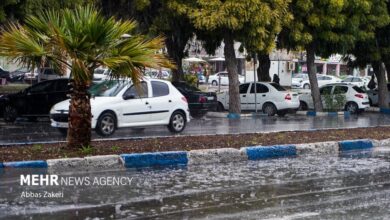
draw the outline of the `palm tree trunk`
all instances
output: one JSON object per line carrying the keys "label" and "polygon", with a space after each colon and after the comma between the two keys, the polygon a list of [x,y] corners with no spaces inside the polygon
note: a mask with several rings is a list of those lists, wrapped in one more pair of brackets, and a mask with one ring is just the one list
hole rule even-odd
{"label": "palm tree trunk", "polygon": [[319,112],[323,112],[323,107],[319,90],[316,72],[315,59],[315,49],[314,45],[311,44],[306,47],[307,57],[307,63],[308,73],[311,91],[311,93],[313,100],[315,111]]}
{"label": "palm tree trunk", "polygon": [[258,56],[259,66],[258,65],[257,73],[258,81],[263,82],[270,82],[271,80],[269,73],[271,62],[269,56],[269,54],[261,52],[258,52]]}
{"label": "palm tree trunk", "polygon": [[232,37],[232,34],[227,31],[226,32],[224,39],[225,46],[224,47],[224,52],[226,61],[229,83],[229,112],[232,113],[237,113],[237,114],[241,113],[241,106],[239,92],[239,85],[238,76],[237,63],[234,46],[234,41]]}
{"label": "palm tree trunk", "polygon": [[84,146],[89,146],[91,139],[91,109],[88,91],[88,86],[81,83],[73,82],[73,91],[71,96],[71,100],[69,110],[69,126],[67,140],[68,144],[67,145],[68,148],[80,148]]}

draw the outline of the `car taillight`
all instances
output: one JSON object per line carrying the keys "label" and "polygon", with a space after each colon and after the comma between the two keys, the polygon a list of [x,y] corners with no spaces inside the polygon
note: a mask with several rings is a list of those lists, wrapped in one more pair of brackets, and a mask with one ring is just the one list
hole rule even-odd
{"label": "car taillight", "polygon": [[355,97],[363,99],[364,97],[364,95],[359,93],[354,95],[356,96]]}
{"label": "car taillight", "polygon": [[207,100],[206,97],[202,96],[200,98],[199,96],[199,101],[200,103],[204,103],[208,101]]}
{"label": "car taillight", "polygon": [[183,96],[181,99],[185,102],[188,103],[187,99]]}
{"label": "car taillight", "polygon": [[292,99],[290,94],[288,94],[285,96],[285,100],[291,100]]}

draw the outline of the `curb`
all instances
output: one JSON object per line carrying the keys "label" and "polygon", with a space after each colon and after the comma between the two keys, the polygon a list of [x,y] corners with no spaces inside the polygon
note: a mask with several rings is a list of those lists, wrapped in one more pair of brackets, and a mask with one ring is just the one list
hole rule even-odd
{"label": "curb", "polygon": [[296,156],[296,147],[293,145],[279,145],[275,146],[263,146],[247,147],[243,148],[247,155],[248,156],[248,160],[258,160],[275,158],[284,157],[289,157]]}
{"label": "curb", "polygon": [[315,117],[318,116],[327,116],[331,117],[344,116],[346,118],[347,118],[351,116],[351,113],[346,111],[334,112],[325,112],[307,111],[299,111],[299,115],[303,115]]}
{"label": "curb", "polygon": [[380,108],[380,112],[384,114],[390,114],[390,109],[388,108]]}
{"label": "curb", "polygon": [[123,163],[126,168],[135,168],[155,166],[181,165],[187,165],[188,161],[187,154],[187,152],[183,151],[178,151],[174,152],[165,152],[147,153],[125,154],[119,155],[122,159]]}
{"label": "curb", "polygon": [[84,169],[90,169],[94,168],[103,169],[114,169],[151,167],[160,166],[195,165],[213,163],[223,163],[250,160],[261,160],[288,157],[294,157],[306,154],[343,156],[344,152],[349,152],[353,150],[368,150],[384,152],[385,147],[390,147],[390,139],[378,140],[360,139],[362,140],[348,140],[336,142],[322,142],[291,145],[257,146],[242,147],[242,149],[226,148],[184,151],[141,153],[114,155],[93,156],[81,158],[73,158],[53,159],[45,161],[41,160],[32,161],[0,162],[0,170],[10,168],[48,168],[49,170]]}
{"label": "curb", "polygon": [[4,162],[3,165],[4,168],[47,168],[48,166],[47,162],[42,160],[39,160],[35,161],[26,161],[8,162]]}

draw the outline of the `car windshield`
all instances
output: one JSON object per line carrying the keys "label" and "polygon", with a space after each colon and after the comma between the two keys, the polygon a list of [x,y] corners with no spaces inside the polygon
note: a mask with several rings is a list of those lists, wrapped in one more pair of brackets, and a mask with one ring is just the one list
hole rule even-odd
{"label": "car windshield", "polygon": [[286,91],[283,87],[278,84],[274,83],[270,83],[276,90],[281,91]]}
{"label": "car windshield", "polygon": [[116,96],[127,84],[128,86],[128,81],[120,80],[108,80],[103,82],[92,86],[89,90],[90,94],[97,97],[111,97]]}

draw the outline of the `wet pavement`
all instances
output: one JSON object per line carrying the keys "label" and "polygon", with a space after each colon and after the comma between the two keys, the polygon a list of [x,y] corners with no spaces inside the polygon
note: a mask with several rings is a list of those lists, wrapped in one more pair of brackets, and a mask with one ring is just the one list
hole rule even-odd
{"label": "wet pavement", "polygon": [[[213,118],[193,119],[187,126],[183,133],[178,135],[204,135],[225,134],[248,133],[286,131],[308,130],[319,129],[342,128],[368,127],[386,125],[390,125],[390,115],[374,113],[364,113],[357,116],[353,114],[350,118],[328,116],[322,117],[311,117],[295,115],[288,115],[285,117],[273,117],[243,118],[239,120],[235,119],[219,118]],[[65,139],[56,129],[51,127],[48,120],[42,120],[38,122],[19,121],[13,124],[7,124],[0,120],[0,145],[11,143],[38,142],[45,141],[64,141]],[[163,126],[149,127],[142,131],[125,128],[119,128],[111,138],[135,138],[167,136],[173,136],[164,125]],[[93,138],[98,139],[102,138],[93,132]]]}
{"label": "wet pavement", "polygon": [[[390,160],[389,156],[371,157],[369,152],[355,152],[344,157],[330,156],[314,156],[308,155],[295,158],[288,158],[260,161],[256,161],[183,167],[172,167],[157,169],[148,168],[142,169],[129,169],[118,171],[98,171],[66,173],[54,173],[64,177],[87,177],[92,178],[108,177],[127,177],[131,179],[131,184],[116,186],[60,186],[52,187],[30,186],[20,186],[20,173],[25,174],[31,172],[44,174],[46,170],[22,171],[0,170],[0,218],[9,219],[105,219],[120,218],[141,219],[145,218],[158,219],[390,219],[390,191]],[[26,191],[39,193],[44,191],[63,192],[63,198],[21,198],[21,194]]]}

